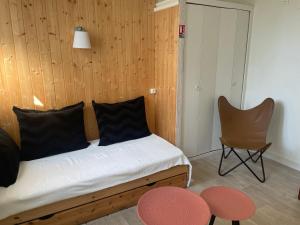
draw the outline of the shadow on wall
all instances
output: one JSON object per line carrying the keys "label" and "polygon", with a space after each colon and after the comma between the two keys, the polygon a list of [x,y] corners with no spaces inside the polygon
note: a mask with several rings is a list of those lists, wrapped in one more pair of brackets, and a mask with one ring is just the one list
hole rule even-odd
{"label": "shadow on wall", "polygon": [[283,135],[284,115],[284,107],[281,101],[276,101],[275,104],[274,112],[272,118],[268,134],[269,134],[267,140],[268,142],[272,142],[272,145],[270,149],[266,152],[267,154],[273,152],[273,153],[276,151],[275,155],[276,154],[282,155],[283,153],[283,149],[285,149],[283,139]]}

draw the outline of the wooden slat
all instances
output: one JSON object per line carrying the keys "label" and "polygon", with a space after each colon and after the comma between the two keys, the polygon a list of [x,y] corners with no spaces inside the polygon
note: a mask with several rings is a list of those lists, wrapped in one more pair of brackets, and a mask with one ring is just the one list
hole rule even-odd
{"label": "wooden slat", "polygon": [[[98,137],[97,125],[91,103],[92,99],[101,102],[114,102],[144,95],[146,99],[146,109],[149,126],[153,132],[155,128],[154,115],[154,97],[148,94],[148,89],[154,86],[154,44],[153,40],[154,34],[153,24],[154,18],[154,0],[73,0],[0,0],[1,7],[0,12],[0,95],[1,99],[0,116],[0,126],[6,130],[19,142],[18,124],[14,114],[11,109],[13,105],[26,108],[35,108],[40,109],[59,108],[63,106],[76,103],[83,100],[86,104],[85,115],[86,134],[90,140]],[[91,38],[92,50],[72,49],[74,26],[82,26],[88,30]],[[34,97],[40,101],[42,105],[34,104]]]}
{"label": "wooden slat", "polygon": [[170,186],[185,187],[186,183],[186,177],[183,173],[182,175],[175,176],[158,182],[152,185],[148,186],[147,185],[114,195],[110,197],[95,201],[85,205],[67,210],[59,213],[48,219],[44,220],[39,219],[21,224],[28,225],[78,225],[118,211],[136,205],[140,197],[145,193],[150,190],[154,188],[165,186]]}
{"label": "wooden slat", "polygon": [[[44,79],[41,60],[40,56],[39,45],[39,41],[37,33],[37,26],[35,18],[34,0],[22,0],[22,5],[23,21],[25,30],[25,34],[27,53],[29,60],[28,59],[29,69],[29,74],[27,74],[31,80],[31,87],[27,87],[32,89],[33,94],[32,99],[35,97],[37,99],[43,104],[47,103],[46,102]],[[36,103],[35,108],[40,109],[43,107]],[[18,107],[22,107],[22,105],[17,105]],[[19,76],[16,73],[15,76]]]}
{"label": "wooden slat", "polygon": [[29,107],[34,107],[32,99],[33,94],[32,90],[31,86],[31,80],[28,74],[30,73],[28,61],[27,49],[26,42],[24,25],[23,20],[22,5],[22,1],[16,0],[9,0],[9,5],[11,17],[12,26],[14,41],[15,50],[19,81],[20,81],[20,90],[22,94],[21,97],[22,102],[22,106]]}
{"label": "wooden slat", "polygon": [[64,79],[63,71],[62,54],[60,44],[60,38],[57,7],[56,1],[43,1],[45,5],[45,16],[47,19],[47,24],[49,43],[49,48],[51,56],[52,72],[54,89],[55,93],[56,107],[63,107],[67,102],[65,86]]}
{"label": "wooden slat", "polygon": [[178,5],[174,7],[159,11],[155,13],[155,86],[158,92],[156,98],[155,118],[156,120],[156,133],[174,144],[175,144],[176,115],[176,84],[177,80],[178,54],[178,37],[179,15],[178,17],[179,10]]}
{"label": "wooden slat", "polygon": [[0,115],[6,117],[3,123],[3,128],[15,136],[17,133],[17,123],[15,118],[11,112],[12,105],[17,104],[21,104],[22,102],[20,90],[19,78],[16,75],[18,71],[17,68],[15,49],[10,13],[8,0],[1,0],[0,15],[1,15],[0,24],[0,62],[2,78],[1,78],[3,98],[3,104],[5,104],[1,109],[3,110]]}
{"label": "wooden slat", "polygon": [[65,200],[51,204],[38,208],[31,210],[12,216],[0,221],[0,225],[6,225],[20,223],[44,216],[50,214],[56,213],[71,208],[75,207],[79,205],[83,205],[93,201],[106,198],[117,194],[123,192],[133,189],[155,182],[166,179],[170,177],[176,176],[182,174],[186,177],[185,182],[188,178],[188,166],[176,166],[164,171],[159,172],[152,175],[122,184],[93,193],[73,198]]}

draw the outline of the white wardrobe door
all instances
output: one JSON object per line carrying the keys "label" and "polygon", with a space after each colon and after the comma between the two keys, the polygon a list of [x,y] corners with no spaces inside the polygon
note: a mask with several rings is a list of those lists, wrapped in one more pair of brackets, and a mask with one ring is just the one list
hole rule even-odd
{"label": "white wardrobe door", "polygon": [[183,150],[187,156],[193,156],[206,151],[211,147],[213,117],[214,107],[212,99],[214,99],[215,93],[216,76],[217,66],[219,34],[220,9],[212,7],[187,5],[187,25],[185,45],[184,66],[183,93],[183,104],[182,139],[181,141]]}
{"label": "white wardrobe door", "polygon": [[245,58],[247,38],[248,28],[248,24],[245,25],[245,19],[249,20],[249,12],[232,9],[224,9],[215,7],[187,4],[187,30],[185,44],[184,67],[183,92],[182,128],[181,147],[188,156],[194,156],[214,149],[220,145],[218,141],[220,130],[216,100],[219,95],[224,95],[233,100],[235,105],[240,105],[243,79],[243,71]]}
{"label": "white wardrobe door", "polygon": [[245,64],[246,56],[249,25],[249,12],[240,10],[230,9],[221,9],[219,42],[218,55],[218,67],[216,75],[216,83],[214,105],[213,134],[212,143],[210,150],[220,149],[221,145],[219,139],[221,132],[217,101],[219,96],[225,96],[235,107],[240,108],[241,106],[243,87]]}

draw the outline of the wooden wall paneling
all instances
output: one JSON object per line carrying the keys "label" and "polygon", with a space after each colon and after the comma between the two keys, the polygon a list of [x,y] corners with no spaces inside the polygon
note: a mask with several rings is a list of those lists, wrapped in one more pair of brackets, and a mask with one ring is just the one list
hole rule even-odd
{"label": "wooden wall paneling", "polygon": [[64,80],[64,88],[66,92],[66,98],[67,102],[72,104],[76,102],[75,94],[77,90],[74,86],[74,76],[75,78],[74,70],[74,66],[72,50],[71,46],[72,46],[73,33],[74,29],[75,23],[72,19],[73,19],[75,10],[76,10],[76,6],[72,1],[56,0],[56,7],[58,23],[58,31],[60,43],[60,47],[62,63],[63,73],[59,75],[62,76]]}
{"label": "wooden wall paneling", "polygon": [[140,19],[139,15],[140,15],[138,10],[140,6],[140,4],[138,4],[142,1],[134,0],[135,1],[134,8],[134,12],[132,15],[132,26],[133,24],[132,37],[131,47],[133,50],[133,58],[132,56],[133,70],[131,76],[131,78],[134,82],[132,86],[133,93],[135,96],[137,92],[138,93],[141,88],[142,90],[144,86],[147,81],[143,79],[143,74],[139,74],[139,67],[141,56],[140,36],[140,32],[139,19]]}
{"label": "wooden wall paneling", "polygon": [[101,80],[103,75],[101,71],[104,65],[102,65],[101,60],[102,59],[101,55],[101,51],[99,50],[102,44],[102,35],[98,37],[97,36],[96,34],[100,34],[103,29],[103,22],[102,24],[103,18],[103,13],[97,14],[96,12],[100,11],[101,9],[101,2],[99,1],[95,1],[93,2],[94,12],[94,27],[95,31],[92,33],[90,33],[90,39],[93,46],[95,46],[95,47],[92,51],[92,59],[93,79],[94,83],[93,84],[94,96],[93,96],[95,100],[99,100],[103,94],[103,88],[99,88],[99,86],[98,85],[102,83]]}
{"label": "wooden wall paneling", "polygon": [[[102,44],[100,49],[102,58],[101,61],[102,61],[103,73],[103,78],[101,83],[101,87],[110,87],[110,79],[111,75],[110,72],[110,68],[108,59],[109,59],[108,55],[112,54],[110,53],[109,38],[108,38],[111,27],[109,26],[110,22],[111,11],[109,5],[110,1],[106,0],[107,1],[103,1],[103,5],[102,9],[103,17],[102,26],[103,24],[101,35],[99,38],[102,38]],[[107,91],[103,90],[103,96],[100,100],[96,99],[98,101],[104,101],[104,99],[109,99],[107,100],[112,101],[112,95],[110,95]],[[106,75],[109,74],[109,76]]]}
{"label": "wooden wall paneling", "polygon": [[[130,49],[132,49],[131,41],[133,37],[133,31],[132,20],[133,16],[131,12],[131,7],[133,7],[129,4],[124,3],[125,11],[125,53],[124,51],[126,62],[126,71],[125,69],[126,77],[126,85],[127,85],[131,82],[132,78],[133,68],[132,69],[133,64],[132,63],[133,51],[130,51]],[[130,92],[128,91],[127,90],[126,94],[129,98],[130,95]]]}
{"label": "wooden wall paneling", "polygon": [[113,70],[113,74],[111,84],[111,88],[114,95],[114,99],[120,99],[121,101],[124,100],[121,90],[122,82],[120,67],[122,65],[119,63],[121,56],[119,55],[120,51],[119,51],[121,47],[119,41],[121,35],[119,19],[120,15],[120,10],[119,5],[120,7],[120,1],[114,1],[116,0],[112,1],[111,0],[112,19],[111,23],[112,22],[114,29],[111,29],[112,33],[111,34],[111,43],[112,61],[112,65],[114,65]]}
{"label": "wooden wall paneling", "polygon": [[118,63],[119,67],[118,74],[119,85],[120,83],[119,88],[120,96],[122,100],[126,99],[126,94],[127,96],[126,90],[126,86],[123,84],[126,84],[126,77],[128,73],[128,70],[126,70],[126,61],[124,53],[125,53],[125,46],[123,43],[127,34],[125,32],[126,14],[124,8],[126,8],[124,4],[124,1],[118,1],[118,3],[116,7],[117,8],[117,12],[119,12],[117,15],[116,23],[118,27],[118,33],[117,31],[118,36],[116,36],[117,40],[117,47]]}
{"label": "wooden wall paneling", "polygon": [[176,131],[176,99],[177,91],[176,93],[177,87],[178,65],[178,52],[179,42],[178,38],[179,20],[179,6],[173,9],[173,12],[171,16],[171,20],[169,20],[169,25],[171,41],[169,43],[169,54],[170,52],[172,59],[168,62],[170,62],[171,73],[170,80],[171,85],[169,88],[169,96],[172,96],[172,100],[170,101],[170,105],[169,107],[173,110],[170,116],[169,117],[169,125],[171,128],[170,133],[170,137],[172,137],[172,141],[175,145]]}
{"label": "wooden wall paneling", "polygon": [[117,65],[114,76],[115,81],[114,83],[118,85],[113,87],[116,93],[117,91],[120,100],[123,101],[126,97],[125,98],[126,93],[123,85],[122,85],[126,80],[125,76],[129,75],[125,73],[122,70],[124,67],[123,61],[124,62],[122,54],[123,54],[122,49],[122,26],[124,15],[121,9],[121,1],[113,1],[112,4],[113,13],[114,17],[114,27],[115,27],[113,35],[113,44],[112,48],[114,53],[114,60],[115,65]]}
{"label": "wooden wall paneling", "polygon": [[[0,18],[0,83],[0,95],[1,99],[0,116],[0,126],[9,132],[17,141],[19,137],[18,124],[14,114],[11,109],[13,105],[25,108],[34,108],[42,110],[53,108],[58,108],[84,100],[86,104],[85,115],[86,130],[88,139],[94,139],[98,137],[98,130],[93,110],[91,106],[91,99],[100,102],[114,102],[144,95],[146,100],[146,112],[150,129],[154,132],[155,124],[155,108],[154,96],[148,95],[149,88],[154,87],[154,9],[155,0],[53,0],[0,0],[1,5]],[[92,50],[72,49],[74,26],[82,26],[88,30],[92,44]],[[41,101],[42,105],[33,103],[34,97]]]}
{"label": "wooden wall paneling", "polygon": [[19,79],[20,85],[21,96],[22,106],[34,108],[33,99],[33,95],[30,76],[27,75],[30,73],[28,59],[26,42],[24,25],[23,20],[22,6],[22,1],[16,0],[9,0],[9,4],[13,34],[15,49],[17,67],[17,71]]}
{"label": "wooden wall paneling", "polygon": [[143,9],[144,2],[142,1],[138,1],[137,6],[140,10],[139,9],[137,12],[136,17],[134,21],[136,30],[133,34],[136,40],[135,45],[139,47],[135,49],[137,50],[136,61],[137,62],[135,75],[138,83],[142,84],[140,85],[136,85],[138,90],[142,88],[143,89],[139,91],[146,91],[147,94],[148,92],[148,91],[144,84],[146,83],[149,84],[148,80],[147,79],[147,75],[144,70],[143,66],[144,64],[143,60],[144,60],[143,54],[142,33],[142,29],[143,29],[141,21],[144,20],[142,13],[145,10],[141,10],[142,9]]}
{"label": "wooden wall paneling", "polygon": [[118,32],[117,33],[119,24],[117,23],[118,11],[118,6],[119,2],[113,1],[109,1],[105,4],[107,4],[107,23],[110,23],[113,28],[112,30],[111,27],[106,27],[106,35],[107,33],[106,41],[107,39],[106,56],[110,57],[107,57],[106,62],[112,62],[107,64],[110,66],[107,68],[110,75],[107,78],[107,83],[110,87],[111,93],[107,93],[108,99],[113,102],[117,101],[122,100],[122,96],[120,94],[120,88],[119,90],[120,85],[118,77],[119,70],[118,57],[118,49],[117,41],[119,33]]}
{"label": "wooden wall paneling", "polygon": [[[9,104],[9,98],[7,97],[6,90],[6,82],[4,74],[5,74],[4,68],[4,64],[1,60],[0,62],[0,77],[1,75],[0,84],[0,96],[1,100],[0,109],[3,115],[1,116],[0,117],[0,121],[2,125],[2,128],[8,131],[11,127],[10,124],[10,114],[6,111],[8,111],[7,107]],[[2,46],[2,41],[0,36],[0,45],[1,43],[0,50],[0,55],[1,59],[3,59]],[[11,128],[10,130],[12,130]]]}
{"label": "wooden wall paneling", "polygon": [[15,50],[11,21],[10,17],[9,2],[6,0],[1,2],[0,12],[1,18],[0,22],[1,52],[1,59],[2,75],[5,75],[2,78],[3,87],[6,88],[3,90],[5,101],[2,103],[7,104],[3,111],[3,116],[7,118],[4,122],[3,128],[5,129],[14,136],[17,136],[17,124],[16,120],[12,114],[11,109],[13,104],[21,104],[20,89],[19,80],[17,75],[16,77],[17,69]]}
{"label": "wooden wall paneling", "polygon": [[[168,83],[169,73],[168,75],[169,69],[169,62],[168,55],[169,57],[168,51],[169,41],[169,27],[168,29],[169,21],[168,23],[169,16],[171,15],[167,14],[163,17],[162,22],[162,28],[164,32],[160,31],[162,32],[162,38],[160,39],[161,43],[160,47],[161,46],[163,50],[160,55],[164,58],[160,59],[163,64],[162,69],[162,73],[160,74],[161,78],[161,82],[159,86],[160,92],[162,96],[161,103],[161,110],[160,115],[162,116],[167,115],[164,119],[165,123],[161,125],[161,129],[164,134],[165,137],[170,140],[173,138],[169,136],[169,132],[171,128],[167,128],[169,119],[169,115],[166,114],[169,112],[167,111],[171,109],[168,107],[169,103],[168,98],[172,98],[172,96],[168,96]],[[158,58],[160,57],[159,55]]]}
{"label": "wooden wall paneling", "polygon": [[155,113],[156,117],[156,130],[159,135],[171,142],[175,144],[176,128],[176,80],[177,76],[178,54],[178,40],[179,10],[178,5],[174,7],[159,11],[155,13],[155,85],[158,91],[156,98],[156,109]]}
{"label": "wooden wall paneling", "polygon": [[[95,101],[102,102],[106,100],[104,99],[108,99],[109,94],[105,91],[105,87],[108,87],[106,75],[109,74],[109,62],[107,62],[107,54],[109,54],[107,43],[108,37],[107,39],[107,34],[106,30],[109,28],[107,20],[110,14],[107,1],[95,1],[96,7],[96,12],[102,12],[96,15],[97,30],[98,36],[95,34],[93,45],[97,46],[94,51],[95,51],[95,58],[98,65],[95,65],[93,62],[94,70],[98,73],[94,75],[94,79],[95,83],[94,87],[95,93]],[[91,40],[93,40],[93,36]]]}
{"label": "wooden wall paneling", "polygon": [[[120,4],[120,8],[124,9],[120,12],[121,18],[121,36],[122,42],[121,49],[121,53],[123,56],[122,58],[121,56],[122,68],[122,81],[127,87],[127,76],[129,73],[129,67],[130,61],[129,63],[130,57],[130,51],[127,51],[128,47],[128,45],[126,44],[129,39],[129,21],[130,15],[128,9],[129,9],[128,6],[125,1],[121,1]],[[128,96],[128,92],[126,88],[121,92],[125,95],[123,96],[126,97]]]}
{"label": "wooden wall paneling", "polygon": [[113,6],[113,1],[108,2],[108,8],[109,12],[108,21],[110,23],[113,28],[107,27],[106,31],[109,37],[111,37],[112,38],[107,38],[108,42],[107,54],[109,55],[109,58],[107,58],[107,61],[111,61],[111,64],[109,64],[109,72],[110,76],[108,78],[110,88],[113,92],[109,93],[108,94],[111,101],[116,101],[117,99],[118,93],[118,84],[116,78],[116,67],[117,67],[115,58],[116,54],[115,49],[116,48],[115,43],[114,37],[115,23],[115,17]]}
{"label": "wooden wall paneling", "polygon": [[[93,84],[93,88],[94,92],[93,96],[93,100],[100,101],[101,101],[101,99],[104,95],[104,91],[102,87],[104,81],[102,80],[104,75],[103,71],[105,70],[105,65],[103,61],[103,47],[104,43],[103,42],[104,40],[103,35],[103,31],[105,24],[105,14],[104,1],[93,1],[94,13],[94,17],[93,21],[94,25],[92,32],[89,32],[90,38],[92,45],[92,46],[96,46],[92,49],[92,62]],[[96,13],[100,11],[102,12],[100,13]]]}
{"label": "wooden wall paneling", "polygon": [[[70,78],[73,82],[74,90],[74,97],[76,102],[83,100],[84,101],[86,100],[85,91],[85,82],[83,72],[83,67],[85,63],[86,58],[85,51],[89,51],[90,50],[82,49],[75,49],[71,48],[73,63],[73,73]],[[85,20],[83,16],[84,12],[84,8],[80,8],[80,1],[69,1],[69,4],[73,4],[74,5],[74,9],[72,17],[72,21],[73,25],[71,29],[69,26],[70,34],[69,46],[72,46],[73,42],[73,38],[74,30],[75,27],[82,24],[84,25],[84,20]],[[86,126],[87,125],[89,121],[85,121]]]}
{"label": "wooden wall paneling", "polygon": [[[8,124],[10,120],[9,115],[9,113],[6,113],[7,109],[7,107],[5,106],[9,105],[9,98],[6,97],[6,77],[3,75],[5,74],[4,67],[4,63],[3,48],[2,46],[4,42],[3,38],[0,35],[0,59],[1,57],[0,66],[0,96],[1,100],[0,109],[3,115],[1,116],[0,117],[0,121],[2,125],[2,128],[8,130],[9,126],[9,124]],[[0,22],[0,27],[4,26],[3,25],[1,21]]]}
{"label": "wooden wall paneling", "polygon": [[[93,82],[92,55],[92,51],[85,49],[73,49],[73,59],[76,65],[76,70],[77,78],[75,86],[78,87],[80,92],[77,92],[78,98],[82,98],[85,102],[86,105],[85,110],[85,121],[86,133],[90,139],[94,139],[98,136],[94,135],[97,134],[97,127],[95,123],[95,118],[93,110],[91,106],[91,101],[93,100],[94,90]],[[94,35],[93,31],[95,28],[93,24],[94,16],[94,11],[93,2],[90,0],[88,1],[78,1],[76,10],[75,21],[76,26],[81,26],[89,32],[89,35]]]}
{"label": "wooden wall paneling", "polygon": [[45,15],[47,19],[47,23],[49,43],[50,52],[51,56],[52,72],[54,89],[55,93],[56,107],[64,107],[67,103],[67,98],[64,79],[63,65],[62,58],[59,27],[58,19],[57,4],[55,0],[51,1],[47,0],[48,1],[43,1],[45,5]]}
{"label": "wooden wall paneling", "polygon": [[122,79],[119,79],[120,73],[120,66],[118,56],[119,58],[119,50],[120,46],[118,42],[118,40],[120,37],[120,32],[118,20],[119,16],[119,9],[120,1],[114,1],[116,0],[112,1],[110,5],[112,14],[111,22],[114,29],[110,29],[112,38],[110,38],[111,44],[111,64],[112,68],[111,69],[113,72],[111,78],[111,86],[112,94],[115,100],[116,99],[123,100],[120,87],[122,86],[121,81],[122,83]]}
{"label": "wooden wall paneling", "polygon": [[133,0],[134,4],[131,6],[130,6],[133,10],[131,11],[133,11],[131,15],[131,23],[132,31],[130,35],[131,36],[130,47],[132,49],[131,54],[132,52],[131,59],[131,63],[133,66],[131,67],[131,71],[129,77],[130,81],[134,83],[133,84],[131,88],[132,90],[132,95],[134,95],[137,93],[137,89],[138,89],[143,85],[142,83],[140,84],[138,83],[137,70],[137,63],[136,59],[138,58],[138,53],[139,47],[137,41],[138,36],[136,27],[137,25],[136,21],[137,15],[135,14],[137,14],[136,10],[138,9],[137,4],[137,0]]}
{"label": "wooden wall paneling", "polygon": [[40,68],[43,81],[45,97],[45,102],[42,104],[47,108],[54,108],[56,105],[56,95],[54,85],[54,81],[52,69],[50,45],[48,31],[48,24],[46,15],[46,7],[45,2],[47,1],[34,0],[33,3],[35,19],[37,39],[38,39],[38,44],[40,60]]}
{"label": "wooden wall paneling", "polygon": [[[33,0],[22,0],[22,9],[25,32],[25,35],[27,51],[29,67],[29,74],[27,74],[31,80],[31,85],[33,93],[32,97],[38,99],[46,108],[48,102],[45,95],[44,80],[43,72],[41,66],[40,56],[39,49],[39,43],[36,26],[37,26],[35,19],[35,13],[34,4]],[[34,108],[41,109],[37,104]],[[20,107],[23,105],[17,105]]]}
{"label": "wooden wall paneling", "polygon": [[167,134],[170,128],[166,128],[168,124],[168,116],[166,115],[167,111],[167,90],[165,86],[165,81],[168,76],[168,57],[167,53],[168,39],[168,29],[167,25],[168,13],[169,12],[165,11],[161,13],[161,15],[157,17],[155,22],[157,26],[156,34],[157,32],[156,40],[156,44],[157,43],[155,51],[156,60],[156,64],[155,68],[157,69],[156,80],[156,86],[158,89],[157,102],[157,110],[156,108],[157,115],[157,119],[156,123],[158,128],[157,127],[157,132],[163,137],[171,141],[171,137]]}
{"label": "wooden wall paneling", "polygon": [[[85,65],[83,68],[83,72],[86,84],[85,90],[87,109],[85,114],[86,118],[85,121],[88,121],[87,128],[87,134],[90,138],[91,139],[96,139],[98,136],[98,132],[97,123],[95,123],[96,119],[91,103],[94,99],[95,93],[95,88],[94,84],[95,82],[93,72],[94,67],[93,62],[94,64],[93,57],[93,52],[94,51],[90,50],[89,51],[85,51],[85,52],[87,56],[87,60]],[[91,37],[91,43],[93,43],[93,41],[97,39],[97,34],[99,34],[97,29],[96,26],[96,13],[95,9],[93,5],[93,1],[90,0],[89,4],[87,4],[85,10],[85,14],[88,19],[88,24],[84,25],[88,31],[91,31],[89,33]]]}
{"label": "wooden wall paneling", "polygon": [[158,76],[159,72],[157,71],[161,70],[162,67],[159,67],[158,64],[159,64],[158,59],[158,53],[160,45],[160,41],[158,41],[159,35],[158,23],[157,20],[159,19],[159,15],[156,11],[155,16],[155,24],[154,22],[155,30],[155,52],[154,56],[155,62],[155,71],[154,69],[155,75],[155,87],[157,90],[157,92],[155,100],[155,106],[156,104],[155,113],[156,120],[155,123],[156,129],[156,133],[162,137],[160,123],[156,122],[161,119],[161,115],[160,117],[157,112],[158,110],[158,105],[162,98],[158,85],[159,81],[161,78],[161,76]]}
{"label": "wooden wall paneling", "polygon": [[101,87],[103,74],[101,73],[103,65],[101,63],[101,42],[102,38],[100,34],[102,33],[101,25],[103,20],[102,19],[102,13],[95,13],[101,11],[100,5],[100,1],[92,1],[89,5],[88,12],[93,12],[92,20],[87,29],[89,33],[90,39],[92,46],[96,46],[92,49],[90,58],[91,62],[90,66],[91,66],[90,70],[86,71],[85,69],[85,73],[88,72],[90,77],[89,86],[92,90],[92,92],[89,92],[89,102],[87,102],[87,109],[86,118],[90,118],[89,120],[88,129],[91,134],[88,135],[90,139],[95,139],[99,136],[98,132],[97,123],[95,123],[95,115],[91,103],[92,100],[98,100],[101,96],[103,92],[103,88]]}
{"label": "wooden wall paneling", "polygon": [[[155,23],[155,19],[153,11],[154,7],[154,3],[155,2],[151,1],[143,0],[148,3],[148,7],[147,12],[148,12],[147,21],[148,26],[147,27],[147,35],[145,35],[145,39],[144,43],[153,43],[152,45],[147,44],[147,52],[145,53],[148,57],[145,60],[147,63],[146,71],[148,82],[150,86],[148,87],[155,87],[155,44],[154,46],[155,36],[155,29],[154,27]],[[156,96],[147,94],[149,93],[149,89],[145,90],[145,96],[149,96],[146,100],[148,109],[147,108],[148,116],[148,121],[150,121],[150,128],[152,131],[156,131],[156,126],[155,109],[156,105],[155,104],[155,100]]]}

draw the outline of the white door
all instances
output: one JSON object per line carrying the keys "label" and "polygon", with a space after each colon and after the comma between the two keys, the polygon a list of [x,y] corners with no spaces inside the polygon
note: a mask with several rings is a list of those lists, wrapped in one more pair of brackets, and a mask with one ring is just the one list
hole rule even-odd
{"label": "white door", "polygon": [[249,11],[222,8],[191,4],[187,4],[186,37],[185,42],[184,65],[183,92],[182,129],[181,146],[187,156],[195,156],[208,151],[220,148],[219,138],[220,134],[220,126],[218,113],[217,100],[220,95],[226,96],[235,107],[240,107],[241,103],[245,63],[247,47],[247,41],[249,25]]}

